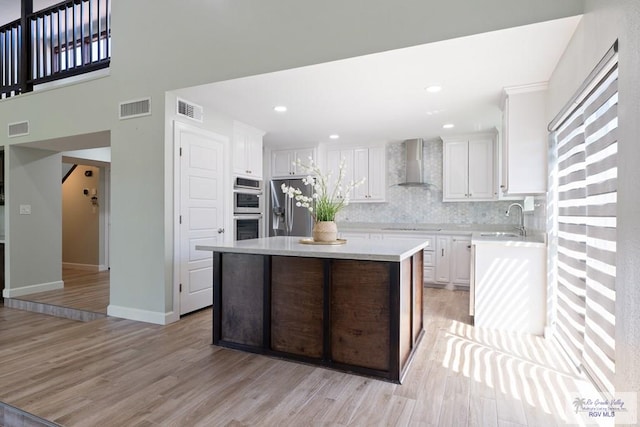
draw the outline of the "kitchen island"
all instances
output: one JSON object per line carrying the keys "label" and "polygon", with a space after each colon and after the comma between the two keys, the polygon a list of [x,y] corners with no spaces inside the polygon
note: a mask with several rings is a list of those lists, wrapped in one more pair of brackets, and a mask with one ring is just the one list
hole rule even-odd
{"label": "kitchen island", "polygon": [[214,288],[213,344],[236,349],[286,358],[381,378],[400,383],[424,332],[422,302],[423,250],[429,243],[406,239],[392,239],[378,242],[353,240],[341,245],[302,244],[299,237],[272,237],[239,241],[217,246],[197,246],[196,249],[212,251],[214,266],[213,284]]}

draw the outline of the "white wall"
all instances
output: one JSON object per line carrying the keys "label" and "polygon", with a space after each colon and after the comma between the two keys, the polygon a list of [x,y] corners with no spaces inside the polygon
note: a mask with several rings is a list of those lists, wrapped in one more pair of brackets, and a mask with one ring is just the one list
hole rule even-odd
{"label": "white wall", "polygon": [[586,13],[550,81],[550,120],[570,98],[615,40],[619,39],[619,103],[618,190],[616,312],[616,391],[640,391],[640,301],[640,233],[640,193],[637,187],[640,180],[640,169],[637,164],[640,157],[640,84],[640,3],[636,0],[586,0]]}
{"label": "white wall", "polygon": [[[0,144],[5,145],[110,130],[112,155],[111,264],[110,315],[165,323],[170,316],[173,269],[173,213],[172,140],[168,139],[165,126],[165,92],[174,89],[404,47],[439,40],[574,15],[582,12],[582,0],[540,0],[533,3],[525,0],[441,1],[410,0],[403,4],[389,0],[302,2],[298,0],[231,0],[200,2],[136,0],[113,0],[112,9],[113,54],[109,76],[83,83],[20,96],[0,102],[0,129],[6,129],[7,123],[30,120],[32,134],[10,140],[0,131]],[[9,234],[15,246],[7,246],[15,269],[9,287],[24,281],[29,260],[15,256],[19,244],[37,246],[37,239],[22,235],[7,221]],[[117,120],[117,102],[146,97],[152,97],[152,116],[122,121]],[[60,255],[53,252],[47,277],[57,275],[53,265],[61,261]],[[35,171],[28,169],[23,176],[27,180]]]}
{"label": "white wall", "polygon": [[[8,155],[5,159],[8,163],[7,171],[10,178],[6,185],[6,222],[10,231],[7,235],[6,242],[9,249],[6,264],[5,279],[11,286],[2,293],[6,297],[13,297],[36,291],[44,291],[62,287],[61,276],[61,230],[62,200],[60,180],[61,157],[59,153],[29,148],[9,147]],[[20,205],[30,206],[31,215],[20,215]]]}

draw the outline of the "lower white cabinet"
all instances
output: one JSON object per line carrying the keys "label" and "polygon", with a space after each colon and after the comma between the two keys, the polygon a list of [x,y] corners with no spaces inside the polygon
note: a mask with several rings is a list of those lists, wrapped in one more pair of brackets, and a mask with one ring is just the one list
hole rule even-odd
{"label": "lower white cabinet", "polygon": [[455,236],[452,237],[451,250],[452,255],[451,274],[451,282],[457,285],[463,285],[468,287],[470,283],[471,259],[471,237],[463,237]]}
{"label": "lower white cabinet", "polygon": [[437,236],[436,240],[435,263],[436,282],[445,283],[450,282],[451,258],[450,252],[451,244],[451,238],[448,236]]}
{"label": "lower white cabinet", "polygon": [[361,232],[353,231],[351,232],[339,232],[339,238],[344,239],[350,240],[350,239],[354,240],[359,239],[366,239],[379,240],[383,239],[383,233],[375,233]]}
{"label": "lower white cabinet", "polygon": [[[428,263],[426,256],[425,259],[425,275],[424,282],[437,287],[445,287],[449,289],[460,289],[465,290],[469,289],[471,265],[470,261],[471,251],[471,237],[468,235],[437,235],[433,254]],[[428,267],[433,274],[428,276],[426,273]]]}
{"label": "lower white cabinet", "polygon": [[530,244],[514,245],[503,242],[474,241],[474,279],[470,297],[470,314],[474,316],[474,325],[478,327],[539,335],[543,335],[546,322],[546,248],[544,244]]}
{"label": "lower white cabinet", "polygon": [[423,274],[423,282],[434,287],[444,287],[448,289],[454,289],[469,290],[471,267],[471,235],[440,235],[390,232],[373,233],[356,231],[339,232],[339,238],[350,239],[385,239],[396,238],[413,239],[421,241],[428,241],[429,245],[424,249]]}

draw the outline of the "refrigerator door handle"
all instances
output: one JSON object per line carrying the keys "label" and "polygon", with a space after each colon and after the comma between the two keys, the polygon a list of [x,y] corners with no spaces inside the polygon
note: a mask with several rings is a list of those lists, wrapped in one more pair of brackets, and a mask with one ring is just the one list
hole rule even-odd
{"label": "refrigerator door handle", "polygon": [[291,235],[293,227],[293,217],[294,199],[285,194],[285,223],[286,235]]}

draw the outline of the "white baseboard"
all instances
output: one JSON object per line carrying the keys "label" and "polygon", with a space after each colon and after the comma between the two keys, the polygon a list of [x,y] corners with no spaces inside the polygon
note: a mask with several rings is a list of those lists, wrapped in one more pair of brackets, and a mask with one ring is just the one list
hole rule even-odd
{"label": "white baseboard", "polygon": [[2,293],[4,298],[14,298],[36,293],[60,289],[64,287],[64,281],[56,281],[54,282],[44,283],[13,288],[5,288]]}
{"label": "white baseboard", "polygon": [[175,321],[173,312],[166,313],[156,312],[128,307],[119,306],[110,304],[107,308],[107,315],[109,316],[155,324],[164,325],[171,323]]}
{"label": "white baseboard", "polygon": [[95,272],[102,271],[99,265],[87,264],[73,263],[63,262],[62,265],[63,268],[69,268],[79,270],[91,271]]}

